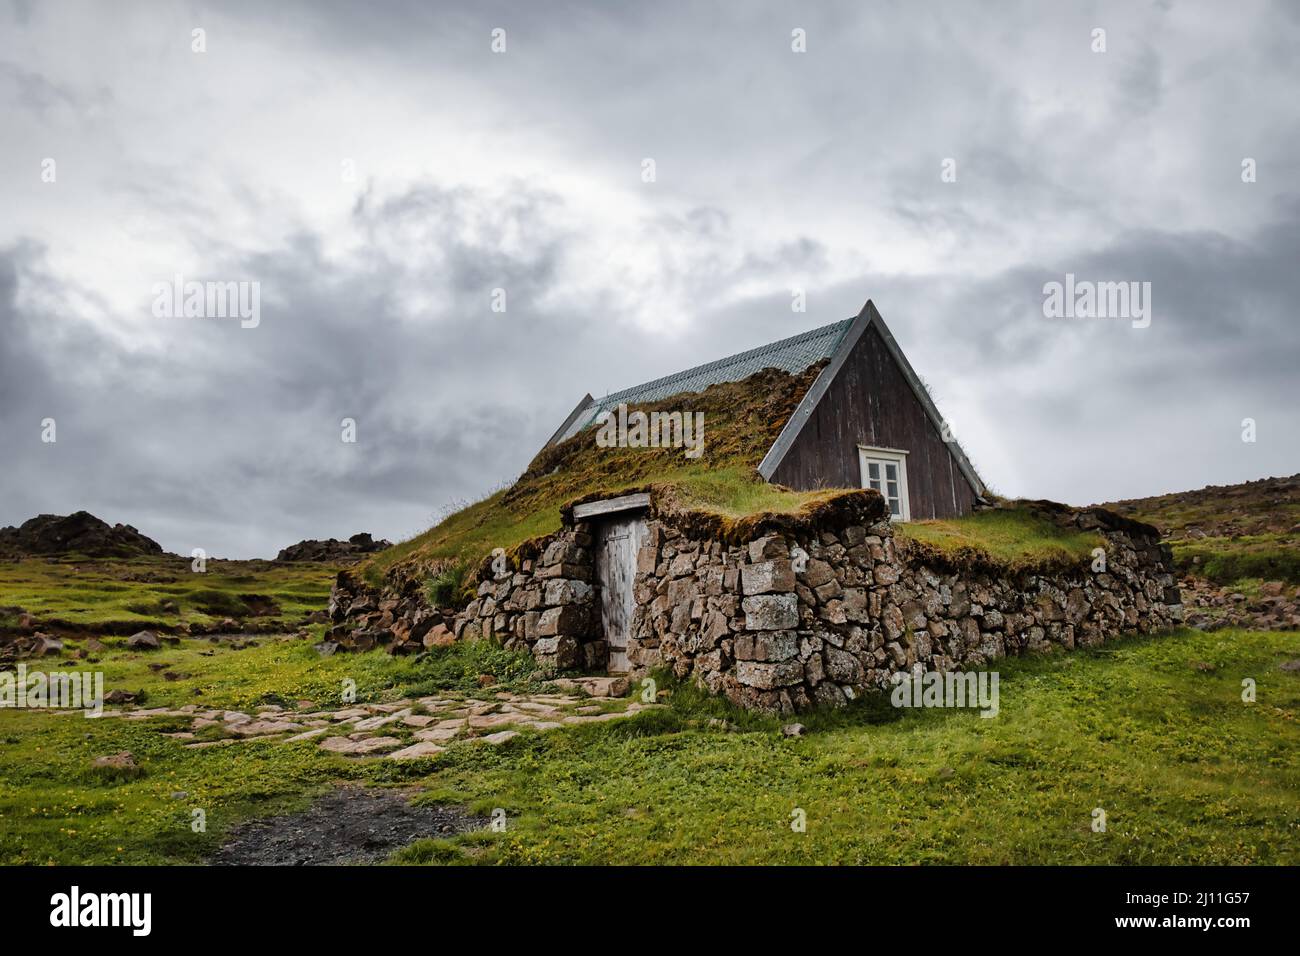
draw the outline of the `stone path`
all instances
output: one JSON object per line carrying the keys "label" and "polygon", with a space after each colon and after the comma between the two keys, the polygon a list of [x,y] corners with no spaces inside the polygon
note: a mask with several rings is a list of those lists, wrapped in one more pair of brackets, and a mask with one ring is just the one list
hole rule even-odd
{"label": "stone path", "polygon": [[317,739],[320,751],[356,757],[377,756],[398,760],[435,756],[454,744],[482,743],[496,746],[517,736],[523,730],[547,731],[561,727],[621,719],[660,705],[607,696],[584,696],[575,692],[598,693],[626,692],[626,683],[611,683],[607,677],[553,682],[554,691],[528,695],[500,692],[484,698],[452,693],[381,703],[357,704],[335,709],[321,709],[309,701],[299,701],[295,709],[266,704],[249,712],[184,706],[180,707],[105,709],[103,716],[132,720],[184,717],[191,719],[190,730],[163,733],[189,749],[223,747],[250,740],[271,740],[288,743]]}

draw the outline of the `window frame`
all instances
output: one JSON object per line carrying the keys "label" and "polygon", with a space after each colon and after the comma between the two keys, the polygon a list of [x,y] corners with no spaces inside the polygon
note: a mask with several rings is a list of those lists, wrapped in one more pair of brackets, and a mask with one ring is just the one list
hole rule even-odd
{"label": "window frame", "polygon": [[888,508],[887,488],[882,467],[881,485],[887,490],[881,492],[886,501],[886,507],[891,521],[911,521],[907,469],[908,450],[862,445],[858,445],[861,487],[870,489],[868,465],[871,461],[882,465],[889,464],[897,465],[898,473],[899,493],[898,498],[900,514],[896,516]]}

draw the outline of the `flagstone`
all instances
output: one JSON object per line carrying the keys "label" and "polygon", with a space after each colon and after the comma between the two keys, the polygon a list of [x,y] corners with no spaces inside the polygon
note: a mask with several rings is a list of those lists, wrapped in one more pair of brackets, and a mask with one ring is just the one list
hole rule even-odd
{"label": "flagstone", "polygon": [[367,754],[400,746],[402,742],[396,737],[371,737],[360,740],[355,740],[345,737],[328,737],[320,743],[320,749],[335,753],[348,755],[359,754]]}
{"label": "flagstone", "polygon": [[366,705],[372,712],[385,713],[393,713],[410,708],[412,701],[401,701],[394,703],[379,703]]}
{"label": "flagstone", "polygon": [[269,720],[251,720],[253,721],[235,723],[229,728],[232,732],[242,737],[261,736],[303,730],[303,725],[289,721]]}
{"label": "flagstone", "polygon": [[446,748],[431,742],[421,741],[386,755],[386,759],[411,759],[432,756],[443,752]]}
{"label": "flagstone", "polygon": [[469,716],[468,721],[469,726],[476,729],[487,728],[511,724],[519,722],[519,715],[509,714],[491,714],[479,716]]}
{"label": "flagstone", "polygon": [[360,707],[353,707],[348,709],[337,711],[330,715],[334,721],[349,721],[370,716],[370,712],[364,708]]}
{"label": "flagstone", "polygon": [[376,729],[400,721],[411,714],[409,708],[393,712],[387,712],[357,722],[354,726],[360,730]]}
{"label": "flagstone", "polygon": [[449,727],[445,728],[441,727],[436,727],[416,731],[413,735],[417,740],[432,742],[443,742],[448,741],[456,737],[459,732],[459,728]]}
{"label": "flagstone", "polygon": [[284,742],[294,742],[311,739],[327,732],[327,726],[311,729],[287,738]]}

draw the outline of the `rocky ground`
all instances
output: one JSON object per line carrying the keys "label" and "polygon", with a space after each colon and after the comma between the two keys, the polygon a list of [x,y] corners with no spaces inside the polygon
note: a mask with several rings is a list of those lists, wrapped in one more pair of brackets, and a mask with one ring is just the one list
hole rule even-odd
{"label": "rocky ground", "polygon": [[1227,486],[1213,486],[1139,499],[1128,499],[1107,503],[1101,506],[1158,526],[1165,538],[1172,541],[1253,536],[1265,534],[1300,535],[1300,474],[1286,477],[1273,477]]}
{"label": "rocky ground", "polygon": [[527,695],[501,691],[488,700],[454,693],[320,710],[310,701],[299,701],[294,709],[268,704],[250,712],[202,708],[197,705],[150,708],[121,707],[104,710],[103,717],[135,721],[180,717],[190,721],[188,730],[159,730],[184,748],[203,749],[235,745],[249,741],[296,742],[314,740],[321,751],[351,757],[382,757],[393,761],[435,756],[454,745],[484,744],[499,745],[518,736],[521,730],[547,731],[561,727],[621,719],[659,705],[621,698],[628,691],[628,681],[617,677],[590,677],[553,681],[548,692]]}
{"label": "rocky ground", "polygon": [[482,827],[488,821],[457,807],[411,805],[412,791],[341,786],[318,799],[304,812],[255,820],[236,828],[210,862],[220,865],[325,865],[375,863],[419,839],[431,837],[444,838]]}
{"label": "rocky ground", "polygon": [[[1171,545],[1182,577],[1180,583],[1189,626],[1212,630],[1227,627],[1286,630],[1300,628],[1300,584],[1294,577],[1295,555],[1300,552],[1300,475],[1267,478],[1228,486],[1208,486],[1200,489],[1108,503],[1106,507],[1159,527],[1163,540]],[[1236,558],[1235,564],[1222,560]]]}
{"label": "rocky ground", "polygon": [[1266,630],[1292,630],[1300,628],[1300,587],[1277,581],[1260,583],[1250,594],[1232,587],[1223,587],[1188,575],[1179,582],[1186,614],[1185,624],[1204,630],[1216,630],[1227,627],[1236,627]]}

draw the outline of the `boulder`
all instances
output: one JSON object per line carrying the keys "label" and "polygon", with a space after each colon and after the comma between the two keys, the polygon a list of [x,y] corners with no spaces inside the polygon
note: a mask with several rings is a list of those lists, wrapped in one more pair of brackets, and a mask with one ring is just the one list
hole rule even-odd
{"label": "boulder", "polygon": [[92,762],[92,767],[99,769],[122,771],[137,771],[139,767],[132,753],[127,750],[114,754],[97,757]]}
{"label": "boulder", "polygon": [[161,643],[157,634],[151,631],[145,630],[132,635],[128,640],[128,648],[135,650],[157,650],[161,648]]}

